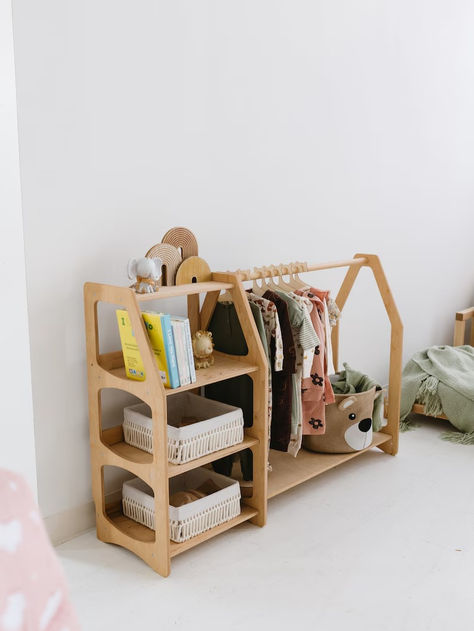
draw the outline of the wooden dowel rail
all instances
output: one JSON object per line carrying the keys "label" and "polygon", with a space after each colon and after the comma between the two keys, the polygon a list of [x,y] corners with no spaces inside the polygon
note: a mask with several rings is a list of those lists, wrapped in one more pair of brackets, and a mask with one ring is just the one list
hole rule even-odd
{"label": "wooden dowel rail", "polygon": [[356,258],[338,261],[312,264],[304,262],[297,262],[286,264],[274,265],[259,267],[254,267],[252,271],[239,269],[235,271],[241,281],[247,281],[286,275],[294,273],[302,273],[306,272],[340,268],[343,267],[360,267],[368,264],[368,260],[365,256]]}

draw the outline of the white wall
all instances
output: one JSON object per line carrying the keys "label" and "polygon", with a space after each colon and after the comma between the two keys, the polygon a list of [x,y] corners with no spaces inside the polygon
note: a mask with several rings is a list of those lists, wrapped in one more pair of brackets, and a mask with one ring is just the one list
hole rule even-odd
{"label": "white wall", "polygon": [[[315,261],[352,256],[356,252],[380,253],[405,325],[405,356],[429,344],[450,342],[454,311],[473,303],[473,207],[472,148],[474,144],[474,5],[468,0],[390,0],[353,0],[126,1],[16,0],[15,21],[21,146],[39,489],[42,511],[49,516],[90,501],[87,411],[82,301],[82,284],[86,279],[124,284],[127,257],[142,254],[172,225],[187,225],[197,233],[203,255],[216,270],[300,259]],[[344,357],[385,381],[388,351],[386,323],[369,278],[362,279],[345,315]],[[335,287],[335,276],[318,276],[314,282]]]}
{"label": "white wall", "polygon": [[0,275],[2,282],[0,317],[0,346],[2,359],[0,363],[0,393],[2,404],[0,427],[0,468],[8,468],[24,475],[32,490],[36,494],[36,473],[29,340],[24,251],[18,144],[17,115],[11,4],[10,0],[0,0],[0,204],[1,214],[0,243]]}

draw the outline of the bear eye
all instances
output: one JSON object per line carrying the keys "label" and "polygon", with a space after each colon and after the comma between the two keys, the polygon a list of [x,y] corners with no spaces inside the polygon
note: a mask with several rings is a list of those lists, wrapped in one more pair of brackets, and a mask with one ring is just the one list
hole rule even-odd
{"label": "bear eye", "polygon": [[355,413],[351,413],[350,415],[349,413],[349,418],[350,420],[354,420],[356,418],[356,414]]}

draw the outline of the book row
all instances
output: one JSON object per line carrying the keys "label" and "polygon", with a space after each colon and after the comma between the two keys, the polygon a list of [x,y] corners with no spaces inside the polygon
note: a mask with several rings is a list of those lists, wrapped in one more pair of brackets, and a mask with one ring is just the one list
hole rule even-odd
{"label": "book row", "polygon": [[[142,315],[163,385],[168,388],[175,388],[196,382],[196,376],[189,319],[184,317],[149,311],[144,311]],[[116,313],[123,355],[126,374],[128,378],[141,381],[145,380],[146,376],[143,363],[131,324],[128,312],[124,309],[117,309]]]}

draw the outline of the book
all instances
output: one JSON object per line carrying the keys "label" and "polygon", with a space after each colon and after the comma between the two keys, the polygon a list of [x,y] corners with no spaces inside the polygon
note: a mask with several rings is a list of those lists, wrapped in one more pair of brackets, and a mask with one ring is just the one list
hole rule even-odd
{"label": "book", "polygon": [[170,315],[161,313],[151,312],[143,312],[142,314],[159,369],[162,381],[165,387],[174,388],[179,387],[179,377]]}
{"label": "book", "polygon": [[192,345],[192,339],[189,320],[187,317],[177,316],[173,316],[173,319],[179,321],[183,322],[184,328],[184,334],[185,346],[187,353],[188,361],[188,365],[190,373],[190,383],[196,383],[196,374],[194,361],[194,357]]}
{"label": "book", "polygon": [[171,317],[171,323],[172,327],[178,366],[179,380],[181,386],[187,385],[191,383],[187,352],[186,347],[184,327],[184,323],[180,320]]}
{"label": "book", "polygon": [[124,361],[125,369],[127,377],[136,380],[143,381],[145,377],[144,365],[142,360],[131,324],[128,312],[124,309],[117,309],[116,314]]}
{"label": "book", "polygon": [[[158,368],[161,380],[165,387],[174,388],[179,387],[179,377],[170,316],[166,314],[160,314],[152,312],[144,312],[142,315]],[[131,379],[143,381],[146,377],[143,361],[141,357],[128,313],[125,309],[117,309],[116,314],[125,366],[126,376]]]}

